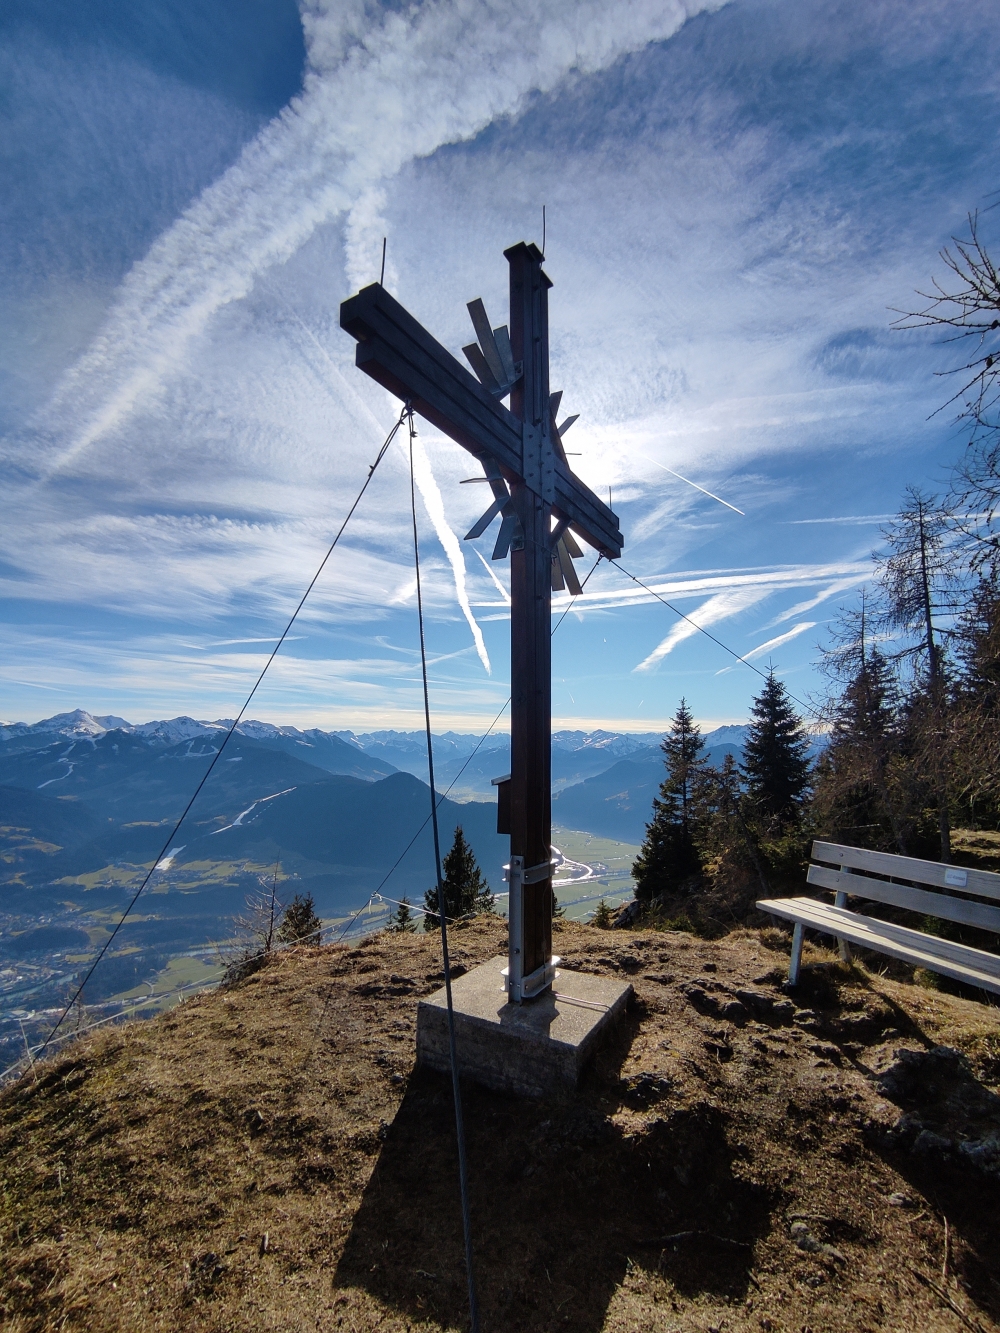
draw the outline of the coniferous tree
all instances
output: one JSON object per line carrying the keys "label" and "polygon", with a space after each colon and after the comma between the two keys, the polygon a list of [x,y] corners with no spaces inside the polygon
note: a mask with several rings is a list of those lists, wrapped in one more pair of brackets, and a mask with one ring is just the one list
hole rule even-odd
{"label": "coniferous tree", "polygon": [[993,576],[981,579],[957,625],[955,640],[955,653],[958,669],[952,703],[954,743],[951,749],[951,772],[953,795],[957,806],[972,827],[997,826],[1000,821],[1000,582]]}
{"label": "coniferous tree", "polygon": [[706,813],[698,840],[703,858],[714,866],[717,878],[737,878],[740,866],[749,866],[755,875],[759,889],[765,897],[771,894],[758,841],[744,811],[744,799],[737,761],[732,753],[725,753],[721,768],[710,767],[706,770],[705,793]]}
{"label": "coniferous tree", "polygon": [[832,840],[908,854],[919,807],[904,738],[905,725],[896,671],[878,646],[871,641],[869,596],[863,591],[859,608],[845,614],[831,648],[826,651],[823,668],[839,687],[830,697],[825,714],[830,723],[829,742],[817,765],[814,795],[818,820]]}
{"label": "coniferous tree", "polygon": [[415,933],[417,928],[408,898],[405,894],[398,904],[395,911],[390,917],[386,930],[391,933]]}
{"label": "coniferous tree", "polygon": [[645,839],[633,867],[637,899],[647,902],[696,875],[701,867],[696,843],[706,766],[703,740],[683,697],[668,734],[661,744],[667,772],[653,805],[653,818],[647,826]]}
{"label": "coniferous tree", "polygon": [[907,491],[907,502],[884,532],[887,551],[875,556],[876,576],[884,594],[883,625],[898,636],[894,659],[912,664],[913,682],[908,711],[910,743],[928,780],[937,812],[941,861],[950,861],[950,824],[949,763],[952,739],[949,726],[949,686],[940,620],[954,613],[959,582],[948,533],[948,516],[935,499],[910,486]]}
{"label": "coniferous tree", "polygon": [[[450,920],[494,911],[495,898],[482,875],[474,854],[466,840],[461,825],[455,831],[453,845],[444,859],[442,868],[445,896],[445,913]],[[427,932],[440,928],[438,892],[435,886],[426,892],[424,897],[425,905],[424,928]]]}
{"label": "coniferous tree", "polygon": [[606,901],[602,898],[599,903],[592,920],[591,924],[600,929],[607,929],[611,928],[613,919],[611,910]]}
{"label": "coniferous tree", "polygon": [[836,826],[831,831],[838,841],[908,854],[914,817],[906,798],[906,758],[902,738],[897,690],[889,664],[881,652],[873,648],[848,682],[833,709],[833,723],[817,780],[817,801]]}
{"label": "coniferous tree", "polygon": [[304,942],[318,945],[321,941],[322,922],[316,914],[314,901],[311,894],[302,895],[296,894],[292,901],[285,910],[278,932],[278,939],[284,943]]}
{"label": "coniferous tree", "polygon": [[752,702],[749,732],[744,748],[742,772],[752,802],[763,816],[787,822],[797,818],[809,784],[810,766],[807,757],[809,742],[799,718],[794,712],[786,688],[770,669],[763,691]]}

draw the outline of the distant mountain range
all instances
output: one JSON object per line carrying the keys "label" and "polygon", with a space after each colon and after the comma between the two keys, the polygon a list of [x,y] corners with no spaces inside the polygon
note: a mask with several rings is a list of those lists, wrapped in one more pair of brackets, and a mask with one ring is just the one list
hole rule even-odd
{"label": "distant mountain range", "polygon": [[[35,814],[29,822],[34,842],[73,848],[74,865],[80,861],[79,841],[64,839],[65,816],[44,799],[78,802],[102,826],[91,851],[140,861],[154,854],[165,822],[177,817],[232,723],[227,719],[208,721],[184,717],[133,724],[116,715],[99,716],[78,710],[32,723],[0,724],[0,786],[36,793]],[[240,723],[189,817],[199,836],[239,818],[248,805],[311,785],[335,774],[374,784],[401,772],[425,781],[427,760],[424,733],[389,730],[369,732],[306,730],[249,720]],[[629,842],[640,841],[663,770],[662,734],[566,731],[554,732],[552,750],[554,817],[558,824]],[[477,735],[449,732],[433,737],[439,789],[467,802],[480,795],[495,799],[491,780],[510,771],[510,740],[506,734]],[[719,764],[728,752],[740,759],[747,727],[730,725],[716,729],[705,736],[709,760]],[[19,872],[40,859],[22,842],[13,857]],[[375,830],[358,827],[357,839],[375,836]]]}
{"label": "distant mountain range", "polygon": [[[87,989],[90,1004],[148,981],[179,956],[229,936],[247,897],[278,873],[280,895],[310,891],[322,917],[342,917],[383,886],[387,898],[419,901],[434,879],[424,736],[422,732],[328,732],[247,721],[237,727],[169,850],[153,871],[147,892]],[[35,723],[0,724],[0,1046],[18,1038],[16,1004],[52,1005],[131,899],[219,749],[232,723],[180,717],[135,725],[116,715],[96,716],[78,709]],[[562,731],[553,736],[553,824],[630,844],[640,843],[664,769],[659,734]],[[500,892],[508,839],[497,835],[493,778],[510,772],[510,737],[447,733],[433,738],[439,790],[452,792],[440,807],[444,851],[460,823],[493,889]],[[740,758],[747,728],[728,725],[706,735],[709,758],[718,764],[727,752]]]}
{"label": "distant mountain range", "polygon": [[[79,709],[32,724],[0,724],[0,784],[81,800],[101,818],[120,827],[135,821],[176,817],[232,721],[204,721],[187,717],[133,724],[116,715],[96,716]],[[193,811],[197,823],[236,817],[235,803],[256,801],[336,774],[374,783],[402,771],[424,781],[428,770],[424,733],[388,730],[365,733],[296,728],[249,720],[241,722]],[[552,734],[554,817],[561,825],[632,842],[641,840],[655,791],[663,775],[662,734],[566,731]],[[492,780],[510,771],[510,740],[506,734],[479,735],[449,732],[434,737],[435,767],[439,788],[458,801],[494,795]],[[705,735],[709,761],[719,765],[727,753],[740,759],[748,727],[730,724]]]}
{"label": "distant mountain range", "polygon": [[[7,757],[51,747],[54,755],[57,747],[68,739],[79,748],[65,752],[66,769],[81,762],[88,746],[97,746],[112,734],[134,738],[135,743],[151,747],[173,748],[188,743],[218,741],[229,731],[233,720],[199,721],[186,716],[136,725],[114,716],[95,717],[81,709],[32,724],[0,724],[0,756]],[[337,734],[313,729],[304,732],[292,727],[281,727],[250,720],[240,724],[236,733],[240,739],[262,742],[269,751],[280,751],[329,772],[354,776],[373,781],[397,771],[397,767],[368,756],[360,746],[350,745]]]}

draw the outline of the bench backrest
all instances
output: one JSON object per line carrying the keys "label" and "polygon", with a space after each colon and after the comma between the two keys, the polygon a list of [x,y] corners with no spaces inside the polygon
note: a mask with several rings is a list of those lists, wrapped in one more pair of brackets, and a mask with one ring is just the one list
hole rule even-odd
{"label": "bench backrest", "polygon": [[[1000,934],[1000,907],[991,904],[1000,901],[1000,874],[830,843],[816,840],[813,844],[812,858],[826,865],[809,865],[808,884],[834,891],[839,895],[854,895]],[[938,894],[913,885],[929,885],[948,891]],[[903,884],[872,876],[883,876],[911,882]],[[993,900],[989,903],[976,901],[976,897]]]}

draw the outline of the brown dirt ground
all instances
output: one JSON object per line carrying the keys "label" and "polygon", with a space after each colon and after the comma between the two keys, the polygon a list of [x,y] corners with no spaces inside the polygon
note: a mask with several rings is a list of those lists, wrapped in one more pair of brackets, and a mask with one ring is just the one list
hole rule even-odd
{"label": "brown dirt ground", "polygon": [[[809,949],[794,1020],[781,998],[788,944],[776,931],[741,932],[711,943],[680,933],[605,931],[560,922],[559,950],[569,967],[632,979],[637,997],[625,1024],[573,1094],[543,1103],[465,1088],[475,1251],[483,1330],[671,1331],[995,1330],[1000,1312],[999,1174],[974,1171],[955,1154],[913,1151],[898,1120],[920,1097],[901,1085],[894,1103],[877,1080],[899,1050],[954,1046],[966,1053],[964,1098],[916,1108],[925,1126],[970,1137],[999,1129],[1000,1027],[997,1009],[877,975]],[[467,1319],[449,1079],[413,1068],[416,1000],[441,985],[435,939],[379,935],[357,946],[291,951],[238,987],[197,998],[161,1017],[80,1040],[0,1096],[0,1324],[13,1332],[75,1331],[466,1329]],[[468,968],[504,950],[504,923],[482,918],[455,932],[455,958]],[[749,1013],[732,992],[749,987],[759,1008]]]}

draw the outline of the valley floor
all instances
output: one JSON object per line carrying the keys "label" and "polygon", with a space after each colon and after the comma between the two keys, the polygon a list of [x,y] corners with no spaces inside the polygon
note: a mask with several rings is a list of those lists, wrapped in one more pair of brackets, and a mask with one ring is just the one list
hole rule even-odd
{"label": "valley floor", "polygon": [[[466,1087],[473,1225],[483,1330],[680,1331],[991,1330],[1000,1314],[1000,1241],[995,1223],[1000,1180],[1000,1023],[996,1009],[868,973],[815,950],[793,1003],[781,993],[787,945],[777,932],[739,932],[712,943],[678,933],[630,933],[557,922],[566,967],[631,978],[637,997],[616,1045],[601,1054],[578,1092],[543,1104]],[[448,1330],[468,1327],[449,1079],[414,1069],[415,1002],[441,985],[436,937],[377,934],[355,946],[291,951],[238,987],[196,997],[154,1020],[83,1038],[0,1095],[0,1324],[15,1333],[207,1330]],[[467,969],[503,950],[504,922],[482,917],[454,932],[455,960]]]}

